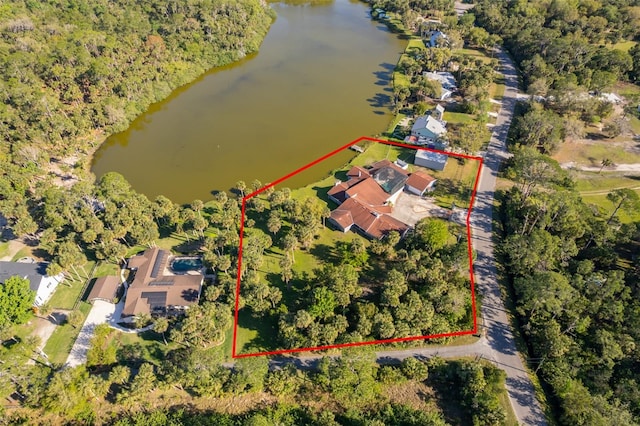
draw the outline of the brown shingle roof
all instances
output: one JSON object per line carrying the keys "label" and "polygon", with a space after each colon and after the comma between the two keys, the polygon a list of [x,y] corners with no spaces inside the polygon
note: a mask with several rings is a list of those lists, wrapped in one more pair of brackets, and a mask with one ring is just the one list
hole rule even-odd
{"label": "brown shingle roof", "polygon": [[430,184],[436,180],[436,179],[429,175],[421,171],[416,172],[412,173],[406,183],[411,186],[421,191],[426,190]]}
{"label": "brown shingle roof", "polygon": [[347,173],[347,176],[352,177],[368,177],[370,176],[369,172],[365,169],[361,167],[357,166],[353,166]]}
{"label": "brown shingle roof", "polygon": [[116,276],[105,276],[97,278],[89,295],[87,300],[92,301],[98,299],[104,300],[110,302],[114,300],[117,294],[117,291],[120,285],[120,279]]}
{"label": "brown shingle roof", "polygon": [[375,209],[362,204],[357,198],[349,198],[331,213],[331,218],[338,223],[344,228],[354,224],[371,237],[376,238],[380,238],[390,231],[395,230],[402,234],[410,227],[398,220],[384,213],[380,212]]}
{"label": "brown shingle roof", "polygon": [[142,254],[131,258],[128,263],[129,268],[137,269],[134,280],[128,288],[122,316],[129,316],[152,313],[156,309],[165,309],[174,306],[183,307],[197,303],[200,293],[203,278],[202,274],[170,275],[164,275],[166,264],[170,254],[168,251],[155,248],[148,249]]}
{"label": "brown shingle roof", "polygon": [[352,186],[345,192],[349,198],[357,198],[358,201],[369,206],[381,206],[385,204],[389,196],[373,178],[367,178]]}

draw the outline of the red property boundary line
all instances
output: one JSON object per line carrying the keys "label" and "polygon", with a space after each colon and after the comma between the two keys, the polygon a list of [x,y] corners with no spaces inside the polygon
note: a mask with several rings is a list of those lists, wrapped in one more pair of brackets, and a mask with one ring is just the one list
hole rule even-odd
{"label": "red property boundary line", "polygon": [[[470,218],[475,200],[481,171],[484,162],[482,157],[473,156],[411,145],[367,137],[361,137],[337,149],[243,197],[241,209],[240,237],[238,257],[237,281],[236,285],[233,339],[232,346],[232,358],[242,358],[258,356],[277,355],[310,351],[316,351],[376,344],[380,344],[440,338],[476,334],[478,329],[475,295],[475,285],[471,237]],[[404,148],[427,151],[444,154],[452,157],[480,161],[466,217],[467,241],[470,273],[473,327],[471,330],[467,330],[423,336],[415,336],[368,341],[310,347],[241,354],[236,354],[240,294],[242,258],[246,202],[251,198],[299,173],[348,148],[362,141],[374,142]]]}

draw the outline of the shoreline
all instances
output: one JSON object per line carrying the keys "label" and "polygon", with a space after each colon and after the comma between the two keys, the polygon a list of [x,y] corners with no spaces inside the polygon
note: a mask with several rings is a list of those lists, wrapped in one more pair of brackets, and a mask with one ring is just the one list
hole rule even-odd
{"label": "shoreline", "polygon": [[[105,132],[104,127],[95,129],[92,134],[77,138],[80,139],[87,139],[87,150],[78,156],[78,153],[59,158],[59,162],[63,163],[67,158],[79,157],[73,162],[72,171],[67,173],[76,181],[88,181],[95,182],[98,177],[91,171],[97,151],[106,143],[109,138],[130,128],[134,122],[149,112],[154,106],[164,102],[194,84],[198,83],[210,73],[229,66],[234,66],[244,60],[250,59],[259,54],[262,45],[272,26],[277,19],[277,15],[275,11],[269,3],[265,3],[265,7],[272,19],[267,30],[262,36],[257,50],[250,52],[243,52],[243,56],[237,57],[229,62],[209,67],[197,73],[196,77],[189,80],[170,89],[166,96],[147,105],[142,113],[127,121],[122,130],[110,133]],[[74,169],[79,169],[82,173],[80,174]]]}
{"label": "shoreline", "polygon": [[[103,128],[95,130],[92,135],[87,137],[87,150],[81,154],[72,167],[70,184],[80,181],[87,181],[95,182],[99,177],[92,170],[98,152],[107,142],[113,136],[126,131],[138,120],[153,110],[154,106],[162,104],[196,84],[210,74],[218,72],[227,67],[234,67],[246,60],[250,60],[260,53],[259,49],[242,57],[237,58],[231,62],[209,68],[200,73],[194,78],[183,84],[171,89],[166,97],[148,105],[143,112],[129,121],[125,127],[117,132],[107,133]],[[390,34],[397,35],[407,34],[404,29],[400,30],[387,22],[376,18],[370,14],[372,6],[370,2],[363,0],[368,9],[368,17],[371,22],[382,24]],[[392,105],[389,105],[391,118],[385,125],[369,135],[378,138],[389,139],[388,134],[389,127],[398,120],[400,114],[391,112]],[[272,16],[271,22],[260,43],[261,46],[278,17],[274,9],[269,5]],[[406,52],[408,40],[402,40],[405,44],[404,48],[395,61],[396,66]],[[394,88],[394,71],[392,71],[386,87]],[[316,179],[312,182],[306,182],[291,189],[302,188],[314,183]],[[359,154],[356,154],[344,164],[350,163]],[[62,162],[73,156],[68,156],[61,159]],[[329,176],[331,172],[324,176],[320,180],[324,179]],[[63,181],[60,186],[65,186]]]}

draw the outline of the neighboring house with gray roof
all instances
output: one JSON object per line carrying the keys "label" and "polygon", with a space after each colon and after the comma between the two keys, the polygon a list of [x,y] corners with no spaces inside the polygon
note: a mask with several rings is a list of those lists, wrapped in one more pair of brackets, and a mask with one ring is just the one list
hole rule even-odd
{"label": "neighboring house with gray roof", "polygon": [[47,302],[55,290],[58,284],[64,280],[64,276],[62,273],[55,276],[47,276],[47,267],[49,263],[43,262],[27,263],[0,261],[0,283],[4,283],[9,277],[18,276],[28,280],[30,284],[30,289],[36,293],[34,304],[37,307],[41,306]]}

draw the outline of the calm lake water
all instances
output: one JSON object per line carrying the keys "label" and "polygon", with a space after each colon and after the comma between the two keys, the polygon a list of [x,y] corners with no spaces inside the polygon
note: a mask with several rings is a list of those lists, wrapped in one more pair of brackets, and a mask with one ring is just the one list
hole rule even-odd
{"label": "calm lake water", "polygon": [[[389,103],[391,72],[406,44],[382,25],[368,18],[368,6],[359,2],[337,0],[331,4],[317,5],[271,4],[278,15],[258,53],[232,65],[212,70],[193,83],[177,90],[166,100],[154,105],[125,131],[110,137],[95,155],[92,171],[98,176],[112,170],[124,175],[136,190],[152,198],[162,194],[179,203],[211,199],[213,190],[230,190],[239,179],[249,184],[256,178],[265,183],[283,176],[360,136],[372,136],[384,131],[392,117]],[[345,151],[314,167],[312,172],[286,182],[286,186],[295,188],[319,179],[351,158],[352,152]]]}

